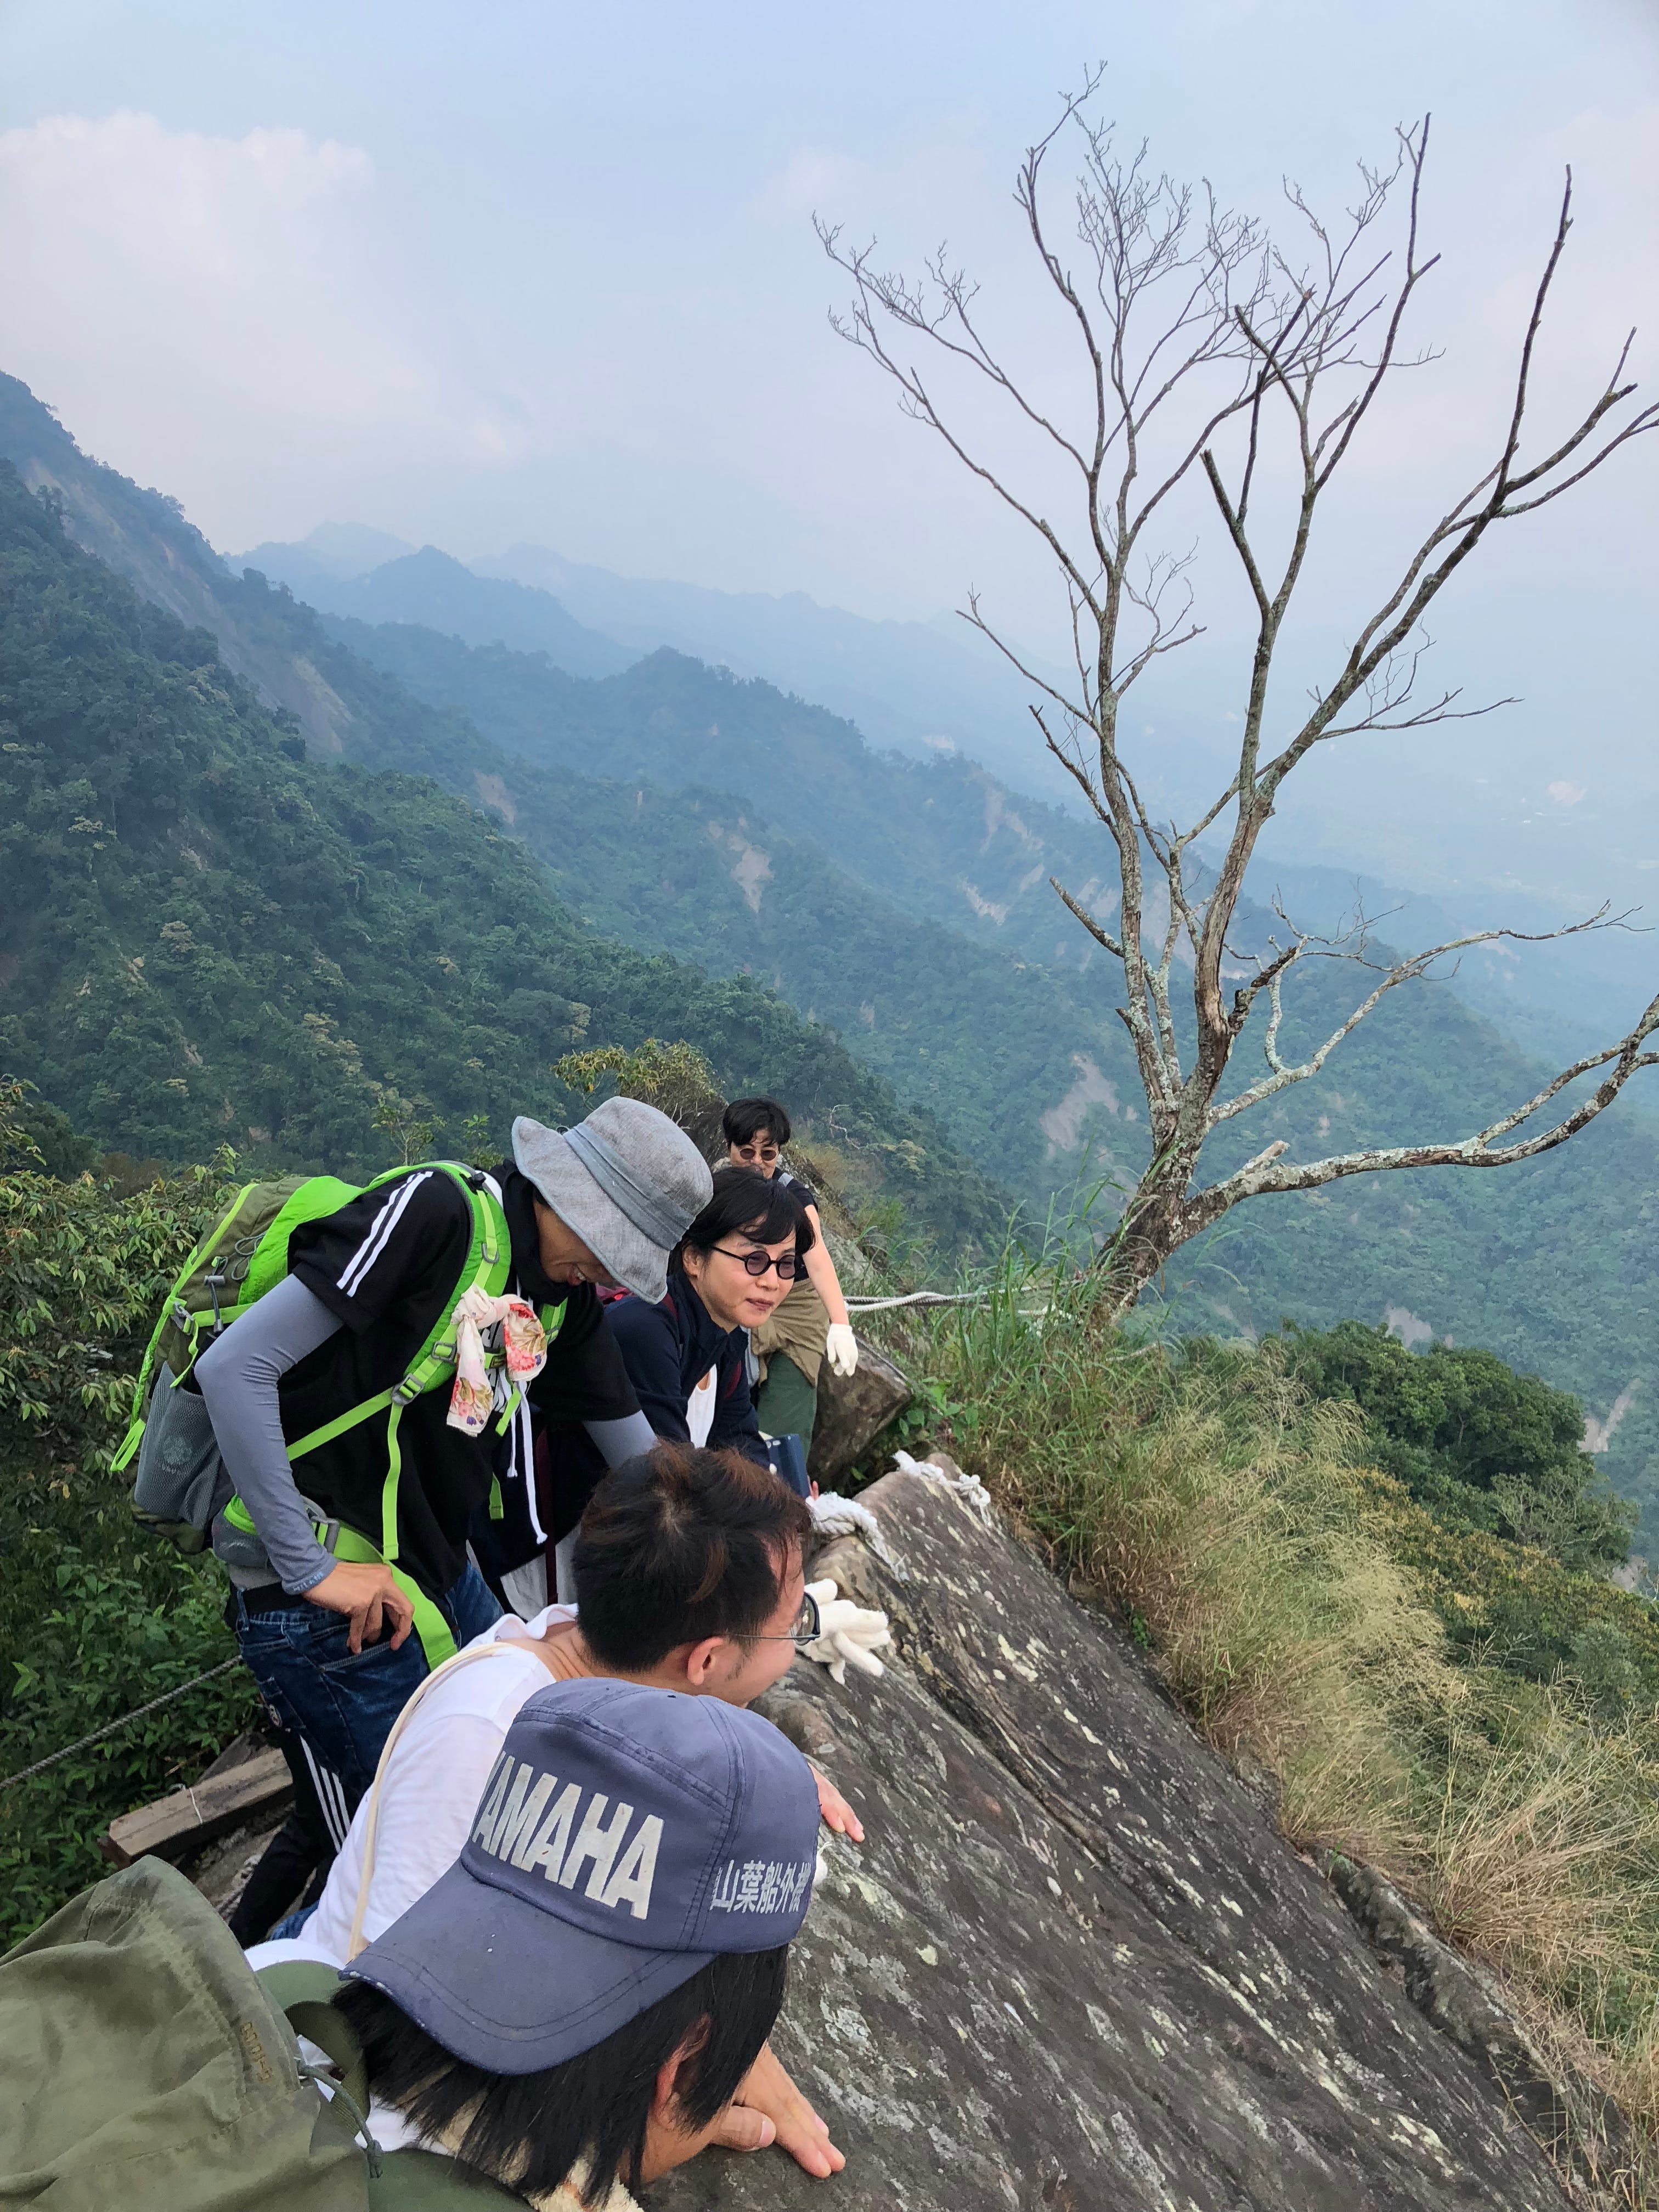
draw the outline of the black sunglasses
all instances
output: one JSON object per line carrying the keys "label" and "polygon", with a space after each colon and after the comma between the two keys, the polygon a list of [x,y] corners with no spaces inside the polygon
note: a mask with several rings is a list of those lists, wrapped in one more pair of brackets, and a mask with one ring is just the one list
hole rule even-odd
{"label": "black sunglasses", "polygon": [[747,1273],[754,1279],[763,1278],[770,1268],[775,1267],[780,1281],[792,1282],[805,1272],[805,1262],[795,1254],[787,1254],[775,1259],[762,1249],[752,1249],[745,1253],[732,1251],[730,1248],[714,1247],[714,1250],[742,1261]]}

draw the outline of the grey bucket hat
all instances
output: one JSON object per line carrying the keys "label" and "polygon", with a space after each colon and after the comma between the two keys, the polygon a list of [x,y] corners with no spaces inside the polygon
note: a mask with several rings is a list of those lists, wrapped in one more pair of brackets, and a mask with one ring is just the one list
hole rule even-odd
{"label": "grey bucket hat", "polygon": [[561,1133],[523,1115],[513,1126],[514,1162],[557,1215],[586,1244],[612,1278],[649,1303],[658,1304],[666,1293],[666,1257],[712,1196],[712,1172],[692,1139],[666,1115],[643,1102],[617,1097],[605,1102],[570,1131]]}

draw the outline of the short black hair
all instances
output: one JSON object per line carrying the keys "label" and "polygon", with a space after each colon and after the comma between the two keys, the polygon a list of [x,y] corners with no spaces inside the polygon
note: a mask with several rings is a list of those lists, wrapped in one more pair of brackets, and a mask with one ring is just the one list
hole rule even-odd
{"label": "short black hair", "polygon": [[679,1646],[720,1635],[739,1641],[757,1635],[778,1604],[786,1573],[813,1526],[807,1505],[770,1468],[731,1451],[714,1451],[674,1442],[659,1442],[652,1450],[623,1463],[604,1476],[583,1514],[571,1560],[580,1625],[586,1646],[600,1664],[625,1673],[645,1673]]}
{"label": "short black hair", "polygon": [[745,1233],[763,1245],[777,1243],[793,1233],[798,1257],[803,1258],[817,1240],[804,1205],[792,1189],[754,1170],[729,1164],[714,1172],[712,1197],[692,1222],[672,1255],[677,1262],[686,1249],[707,1254],[732,1234]]}
{"label": "short black hair", "polygon": [[769,1132],[781,1149],[789,1142],[792,1125],[787,1113],[780,1102],[773,1098],[757,1096],[733,1101],[726,1107],[722,1118],[722,1130],[726,1143],[741,1146],[751,1143],[762,1130]]}
{"label": "short black hair", "polygon": [[568,2181],[586,2205],[601,2204],[615,2180],[636,2186],[659,2069],[679,2051],[688,2051],[677,2078],[676,2100],[688,2131],[703,2129],[731,2099],[756,2060],[781,2008],[786,1987],[788,1946],[756,1953],[722,1953],[593,2047],[551,2068],[531,2074],[495,2074],[456,2057],[412,2021],[390,1996],[365,1981],[350,1981],[333,2001],[358,2035],[373,2094],[406,2114],[424,2138],[449,2141],[463,2160],[522,2196],[538,2200]]}

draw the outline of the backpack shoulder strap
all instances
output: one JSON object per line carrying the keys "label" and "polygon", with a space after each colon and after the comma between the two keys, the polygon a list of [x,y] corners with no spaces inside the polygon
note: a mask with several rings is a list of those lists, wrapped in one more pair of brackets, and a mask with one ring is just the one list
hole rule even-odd
{"label": "backpack shoulder strap", "polygon": [[356,1959],[365,1947],[363,1929],[375,1863],[379,1814],[383,1784],[395,1749],[409,1719],[436,1684],[463,1667],[512,1648],[512,1644],[494,1640],[486,1644],[468,1646],[431,1670],[419,1683],[398,1715],[383,1747],[368,1797],[362,1869],[347,1952],[348,1962]]}
{"label": "backpack shoulder strap", "polygon": [[478,1170],[471,1171],[449,1163],[433,1163],[434,1169],[448,1176],[468,1201],[471,1218],[471,1235],[468,1251],[445,1310],[410,1364],[398,1392],[403,1402],[410,1402],[453,1369],[456,1360],[455,1307],[468,1291],[477,1287],[493,1297],[503,1291],[511,1267],[510,1237],[504,1212],[487,1178]]}
{"label": "backpack shoulder strap", "polygon": [[237,1320],[288,1272],[289,1239],[298,1224],[329,1215],[359,1194],[358,1188],[331,1176],[289,1176],[240,1186],[221,1218],[194,1247],[164,1299],[136,1380],[130,1426],[112,1462],[112,1472],[124,1472],[137,1451],[145,1428],[158,1363],[168,1329],[175,1334],[165,1353],[174,1389],[185,1382],[205,1342]]}
{"label": "backpack shoulder strap", "polygon": [[[285,2014],[295,2033],[323,2050],[339,2073],[344,2094],[361,2116],[369,2112],[370,2093],[361,2044],[349,2022],[332,2001],[341,1989],[337,1970],[320,1961],[291,1960],[258,1969],[257,1978],[270,2002]],[[488,2204],[523,2207],[526,2200],[453,2156],[416,2148],[382,2152],[377,2147],[368,2162],[368,2196],[369,2212],[446,2212]]]}
{"label": "backpack shoulder strap", "polygon": [[[368,1532],[339,1526],[327,1546],[341,1561],[387,1565],[413,1608],[414,1624],[429,1668],[435,1669],[455,1653],[454,1639],[441,1610],[398,1566],[398,1500],[403,1460],[398,1429],[404,1409],[453,1371],[456,1359],[455,1308],[467,1291],[476,1286],[495,1297],[504,1289],[511,1267],[510,1237],[502,1206],[483,1173],[447,1162],[426,1163],[424,1172],[447,1175],[468,1204],[471,1228],[468,1249],[458,1276],[434,1322],[398,1382],[340,1413],[286,1446],[290,1464],[382,1412],[386,1414],[387,1468],[382,1488],[381,1522],[378,1544]],[[422,1170],[419,1166],[392,1170],[367,1186],[371,1190]],[[225,1512],[234,1526],[252,1525],[240,1498],[233,1498]]]}
{"label": "backpack shoulder strap", "polygon": [[[453,1313],[463,1295],[476,1285],[492,1296],[500,1295],[510,1269],[510,1242],[504,1212],[483,1180],[450,1163],[433,1163],[426,1171],[448,1175],[468,1203],[472,1224],[469,1248],[456,1280],[439,1315],[397,1384],[342,1413],[289,1444],[286,1454],[292,1462],[382,1411],[401,1409],[443,1379],[455,1364],[456,1342]],[[399,1169],[368,1185],[371,1189],[419,1170]],[[382,1554],[389,1560],[397,1557],[394,1516],[388,1547],[383,1541]],[[394,1422],[391,1453],[394,1497],[397,1455]]]}
{"label": "backpack shoulder strap", "polygon": [[191,1250],[165,1298],[143,1356],[134,1388],[130,1425],[111,1462],[111,1472],[122,1473],[135,1456],[145,1427],[145,1414],[161,1339],[170,1322],[176,1322],[175,1308],[185,1284],[233,1221],[254,1186],[240,1186],[222,1216]]}

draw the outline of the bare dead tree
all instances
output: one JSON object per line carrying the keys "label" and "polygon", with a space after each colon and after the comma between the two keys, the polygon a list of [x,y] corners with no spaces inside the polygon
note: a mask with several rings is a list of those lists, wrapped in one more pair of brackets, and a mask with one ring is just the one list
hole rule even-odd
{"label": "bare dead tree", "polygon": [[[1244,1199],[1396,1168],[1503,1166],[1559,1146],[1604,1111],[1638,1067],[1658,1063],[1659,996],[1619,1042],[1580,1060],[1484,1128],[1448,1141],[1351,1152],[1298,1164],[1277,1140],[1206,1186],[1198,1183],[1200,1150],[1217,1127],[1312,1076],[1385,997],[1462,949],[1522,933],[1481,930],[1382,968],[1350,1014],[1311,1053],[1287,1060],[1279,1051],[1286,979],[1310,958],[1368,960],[1365,923],[1339,941],[1294,928],[1249,954],[1228,945],[1249,863],[1285,781],[1319,745],[1363,732],[1404,732],[1492,710],[1416,695],[1430,605],[1494,528],[1558,499],[1659,420],[1659,407],[1626,410],[1628,339],[1604,388],[1576,423],[1535,458],[1522,453],[1534,352],[1570,227],[1571,175],[1522,340],[1493,460],[1426,532],[1285,744],[1263,748],[1270,680],[1292,598],[1307,571],[1316,513],[1389,379],[1430,357],[1403,350],[1407,314],[1438,257],[1421,258],[1419,216],[1429,123],[1401,130],[1392,167],[1361,170],[1362,191],[1339,229],[1322,222],[1295,185],[1285,190],[1307,258],[1295,265],[1256,223],[1151,170],[1145,147],[1126,159],[1090,112],[1097,70],[1020,165],[1015,196],[1042,270],[1073,333],[1082,404],[1070,427],[1011,374],[985,333],[975,286],[939,251],[918,280],[885,270],[820,221],[825,252],[854,281],[850,312],[831,321],[899,386],[901,404],[1041,538],[1057,564],[1069,601],[1077,684],[1060,690],[1030,666],[969,601],[965,615],[1032,684],[1036,726],[1112,839],[1117,899],[1102,915],[1054,881],[1070,913],[1116,963],[1151,1127],[1152,1152],[1109,1250],[1120,1309],[1130,1304],[1171,1255]],[[1153,663],[1198,637],[1188,556],[1154,544],[1177,489],[1201,479],[1248,585],[1255,615],[1236,774],[1188,827],[1152,820],[1119,743],[1124,696]],[[1063,531],[975,448],[933,382],[931,364],[964,373],[987,385],[1077,487],[1075,525]],[[1050,152],[1064,134],[1079,146],[1073,246],[1052,244],[1041,191]],[[1224,1096],[1231,1058],[1260,1002],[1267,1071]],[[1180,950],[1193,960],[1193,1025],[1177,1023],[1174,967]],[[1219,865],[1199,863],[1194,844],[1231,812]],[[1612,925],[1604,909],[1552,937]],[[1382,242],[1390,217],[1404,234],[1393,248]],[[1600,1069],[1593,1091],[1561,1096]],[[1267,529],[1255,516],[1272,493]]]}

